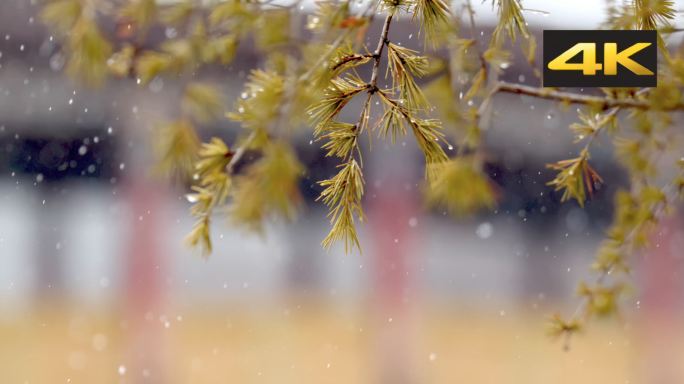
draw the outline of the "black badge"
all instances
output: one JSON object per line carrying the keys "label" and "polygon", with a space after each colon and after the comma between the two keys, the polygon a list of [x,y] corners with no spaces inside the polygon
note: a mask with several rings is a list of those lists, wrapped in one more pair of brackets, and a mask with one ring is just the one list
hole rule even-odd
{"label": "black badge", "polygon": [[657,87],[657,32],[653,30],[545,30],[543,34],[543,87]]}

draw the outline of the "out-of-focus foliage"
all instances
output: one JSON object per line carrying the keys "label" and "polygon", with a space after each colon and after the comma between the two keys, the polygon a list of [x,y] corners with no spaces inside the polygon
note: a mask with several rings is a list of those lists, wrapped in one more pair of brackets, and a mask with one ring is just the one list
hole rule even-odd
{"label": "out-of-focus foliage", "polygon": [[486,175],[482,174],[473,156],[464,156],[449,162],[431,165],[435,170],[437,177],[433,188],[425,188],[426,202],[431,205],[444,207],[451,213],[459,217],[468,216],[481,209],[493,209],[496,205],[496,195],[491,182]]}
{"label": "out-of-focus foliage", "polygon": [[55,31],[64,34],[68,33],[77,20],[81,17],[83,11],[80,0],[62,0],[50,3],[45,6],[41,13],[41,17],[44,23]]}
{"label": "out-of-focus foliage", "polygon": [[[262,234],[265,220],[294,220],[301,205],[297,182],[306,172],[288,141],[293,131],[308,123],[327,154],[340,160],[339,171],[328,180],[318,182],[326,188],[319,199],[330,208],[332,230],[322,243],[328,249],[341,241],[346,252],[360,246],[355,222],[366,220],[362,208],[364,189],[363,163],[359,137],[364,131],[377,130],[377,139],[404,140],[412,136],[425,156],[426,180],[422,189],[428,206],[444,208],[459,217],[495,207],[498,196],[483,168],[486,160],[487,130],[496,93],[509,92],[557,100],[563,107],[580,103],[579,121],[570,126],[577,143],[585,141],[577,157],[548,165],[559,173],[549,184],[563,192],[562,200],[583,204],[603,181],[589,164],[592,145],[609,133],[617,160],[630,173],[630,189],[616,193],[616,215],[591,267],[599,276],[595,283],[580,285],[581,306],[573,317],[565,321],[558,313],[549,320],[549,335],[567,340],[592,318],[617,314],[627,286],[621,277],[631,272],[631,256],[648,245],[648,236],[663,216],[672,212],[674,202],[684,199],[684,164],[672,113],[683,110],[684,50],[671,56],[661,33],[676,33],[672,0],[634,0],[609,3],[609,16],[603,28],[657,30],[661,59],[657,89],[605,88],[596,97],[497,81],[514,60],[507,41],[522,40],[524,58],[539,78],[541,72],[535,65],[536,42],[525,22],[523,0],[491,0],[492,9],[499,19],[488,49],[481,52],[470,0],[457,4],[442,0],[332,0],[316,2],[317,11],[304,19],[298,1],[283,6],[267,0],[179,1],[170,4],[147,0],[125,0],[114,4],[93,0],[54,0],[45,5],[40,15],[68,55],[67,74],[82,85],[104,87],[109,76],[129,77],[142,86],[164,76],[198,79],[185,83],[175,120],[157,125],[153,142],[158,159],[155,173],[193,185],[191,214],[198,220],[184,243],[208,255],[211,251],[211,224],[215,214],[227,214],[231,223]],[[229,65],[243,44],[250,44],[265,57],[263,68],[253,69],[238,100],[228,109],[219,88],[201,81],[203,65]],[[392,44],[391,22],[408,14],[434,56]],[[233,144],[215,138],[201,145],[195,126],[221,120],[224,116],[242,125],[243,130]],[[154,46],[147,43],[148,32],[157,25],[174,26],[178,34]],[[356,121],[339,121],[340,111],[358,96],[364,99]],[[380,13],[385,19],[379,36],[366,36],[372,19]],[[372,105],[382,105],[382,118],[369,126]],[[380,89],[376,83],[383,72],[394,82],[392,88]],[[370,78],[361,78],[355,68],[368,65],[372,70]],[[115,17],[116,30],[108,31],[102,19]],[[670,161],[676,156],[675,167],[659,167],[659,161]],[[422,88],[415,79],[430,76],[430,84]],[[302,25],[313,33],[302,36],[298,28]],[[374,42],[377,46],[368,48],[362,42]]]}
{"label": "out-of-focus foliage", "polygon": [[136,28],[145,29],[149,28],[155,21],[157,17],[157,5],[156,0],[128,0],[124,6],[119,11],[119,18],[126,23],[126,28],[135,26]]}
{"label": "out-of-focus foliage", "polygon": [[575,333],[580,332],[582,329],[581,323],[577,320],[566,321],[557,313],[555,313],[549,317],[547,324],[547,336],[553,339],[557,339],[563,337],[565,338],[565,349],[569,348],[569,344],[568,344],[570,336]]}
{"label": "out-of-focus foliage", "polygon": [[223,115],[223,109],[224,103],[223,98],[219,89],[213,85],[201,83],[191,83],[186,86],[181,102],[181,108],[184,114],[191,116],[198,121],[207,123],[219,118]]}
{"label": "out-of-focus foliage", "polygon": [[158,123],[155,128],[154,149],[156,155],[159,159],[155,167],[155,171],[158,175],[166,177],[173,176],[176,180],[181,181],[191,179],[194,173],[195,163],[197,160],[197,154],[200,144],[196,131],[191,121],[187,119],[182,119],[175,121]]}
{"label": "out-of-focus foliage", "polygon": [[[670,27],[670,21],[674,20],[675,12],[673,1],[665,0],[631,0],[627,2],[609,2],[609,17],[605,23],[606,27],[612,29],[620,29],[629,30],[633,29],[644,30],[659,30]],[[668,49],[662,37],[659,32],[658,37],[658,46],[665,56],[669,57]]]}
{"label": "out-of-focus foliage", "polygon": [[250,130],[263,130],[267,129],[269,124],[278,114],[281,104],[284,91],[284,77],[272,71],[255,70],[249,77],[250,81],[245,84],[245,88],[240,99],[236,102],[232,112],[227,113],[226,116],[235,121],[241,122],[244,128]]}
{"label": "out-of-focus foliage", "polygon": [[245,225],[248,229],[262,234],[264,219],[277,215],[287,220],[295,220],[302,199],[299,192],[298,181],[303,176],[305,168],[299,161],[293,148],[285,142],[272,142],[263,148],[263,157],[250,166],[244,174],[236,177],[235,183],[236,187],[231,204],[228,208],[228,213],[232,222],[238,225]]}
{"label": "out-of-focus foliage", "polygon": [[69,57],[65,72],[72,77],[78,77],[81,82],[97,87],[104,85],[108,71],[107,62],[112,53],[112,45],[106,37],[101,32],[90,7],[85,6],[78,1],[62,0],[47,5],[41,13],[42,20],[57,34],[65,39],[64,49]]}

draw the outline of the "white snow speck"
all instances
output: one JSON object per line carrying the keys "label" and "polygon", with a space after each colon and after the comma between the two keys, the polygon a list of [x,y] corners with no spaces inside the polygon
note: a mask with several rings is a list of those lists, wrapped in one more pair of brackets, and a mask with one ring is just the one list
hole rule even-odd
{"label": "white snow speck", "polygon": [[477,229],[476,232],[477,236],[482,239],[486,239],[492,236],[493,232],[493,228],[492,224],[488,222],[483,222],[485,223],[480,224]]}

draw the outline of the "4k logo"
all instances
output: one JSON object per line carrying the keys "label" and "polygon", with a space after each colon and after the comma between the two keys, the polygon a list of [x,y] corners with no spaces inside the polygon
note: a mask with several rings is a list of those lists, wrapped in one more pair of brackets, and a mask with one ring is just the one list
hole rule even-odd
{"label": "4k logo", "polygon": [[655,31],[544,31],[544,69],[543,86],[548,87],[655,87],[657,83],[657,52],[656,43],[657,35]]}

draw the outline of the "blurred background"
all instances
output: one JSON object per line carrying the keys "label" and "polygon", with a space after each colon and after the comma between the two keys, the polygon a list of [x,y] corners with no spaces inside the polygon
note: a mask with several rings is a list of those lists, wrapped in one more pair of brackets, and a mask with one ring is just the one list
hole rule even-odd
{"label": "blurred background", "polygon": [[[684,337],[681,326],[684,226],[681,216],[669,219],[654,236],[654,249],[636,261],[635,294],[623,303],[622,318],[595,323],[567,351],[544,336],[544,316],[556,310],[570,315],[579,303],[571,297],[576,282],[591,278],[588,267],[612,217],[612,194],[627,182],[625,173],[613,162],[610,145],[594,149],[592,161],[605,182],[583,210],[575,201],[560,204],[560,195],[546,184],[555,174],[544,167],[579,151],[567,126],[576,120],[575,106],[565,112],[552,102],[505,93],[494,97],[494,117],[486,139],[492,158],[488,171],[502,196],[498,209],[460,222],[439,211],[426,211],[420,199],[425,159],[411,139],[391,147],[388,141],[374,140],[372,151],[363,143],[366,184],[365,207],[369,221],[360,228],[363,253],[343,254],[337,245],[328,254],[319,244],[329,230],[326,207],[314,201],[323,189],[315,183],[332,175],[338,159],[327,158],[306,127],[294,139],[301,161],[310,169],[300,188],[308,203],[297,224],[270,223],[263,239],[216,219],[213,226],[214,254],[206,260],[181,247],[181,240],[193,227],[185,189],[150,177],[150,133],[153,122],[176,118],[183,79],[157,78],[147,87],[137,87],[132,80],[113,81],[100,93],[77,88],[61,74],[66,58],[36,17],[41,5],[35,0],[0,1],[0,383],[341,383],[684,383]],[[525,7],[550,11],[548,15],[530,11],[525,14],[540,43],[543,29],[594,29],[605,17],[603,1],[525,1]],[[222,85],[230,105],[238,98],[249,71],[264,63],[245,43],[229,68],[210,67],[192,76]],[[416,27],[407,17],[393,24],[389,38],[409,48],[424,49]],[[516,60],[501,79],[536,86],[540,84],[516,49]],[[225,118],[218,124],[200,128],[204,142],[215,135],[232,144],[241,127]],[[476,6],[480,44],[488,46],[495,19],[489,3]],[[352,121],[358,115],[360,100],[352,101],[339,119]],[[176,32],[171,28],[151,31],[151,47]],[[380,26],[377,19],[368,36],[377,36]],[[111,33],[115,26],[102,19],[103,29]],[[372,120],[382,113],[378,106]]]}

